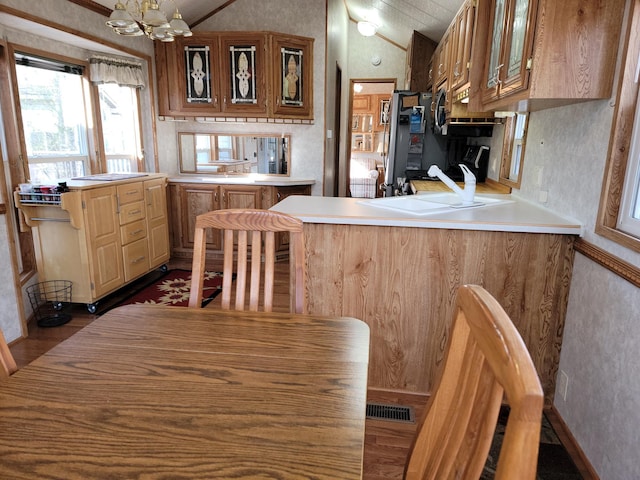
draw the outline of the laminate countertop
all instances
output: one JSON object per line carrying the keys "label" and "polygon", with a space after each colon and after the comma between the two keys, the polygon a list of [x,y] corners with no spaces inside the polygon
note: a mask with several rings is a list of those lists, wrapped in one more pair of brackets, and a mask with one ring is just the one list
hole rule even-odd
{"label": "laminate countertop", "polygon": [[253,185],[278,186],[288,186],[311,185],[315,184],[315,180],[311,179],[304,179],[280,175],[252,174],[226,174],[212,175],[182,174],[169,177],[169,182],[174,183],[189,183],[222,184]]}
{"label": "laminate countertop", "polygon": [[[467,208],[451,208],[444,211],[436,211],[421,215],[375,206],[378,201],[389,200],[384,198],[371,199],[293,195],[286,198],[271,208],[297,217],[308,223],[342,224],[382,226],[395,226],[423,228],[538,233],[549,233],[575,235],[583,235],[583,226],[575,220],[560,215],[544,207],[511,195],[483,195],[481,196],[503,200],[503,203]],[[421,194],[420,197],[432,194]]]}

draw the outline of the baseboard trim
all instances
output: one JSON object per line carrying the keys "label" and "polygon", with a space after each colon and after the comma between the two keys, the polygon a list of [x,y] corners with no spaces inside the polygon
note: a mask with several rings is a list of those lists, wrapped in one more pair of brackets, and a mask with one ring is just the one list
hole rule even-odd
{"label": "baseboard trim", "polygon": [[600,480],[600,478],[591,464],[580,446],[555,406],[547,406],[544,410],[546,416],[563,445],[571,457],[584,480]]}

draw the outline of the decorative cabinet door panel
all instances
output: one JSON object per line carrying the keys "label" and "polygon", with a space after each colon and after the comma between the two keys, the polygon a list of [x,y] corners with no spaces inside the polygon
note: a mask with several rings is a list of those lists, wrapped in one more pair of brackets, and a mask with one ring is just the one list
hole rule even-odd
{"label": "decorative cabinet door panel", "polygon": [[169,260],[170,256],[170,248],[167,213],[166,182],[164,179],[144,181],[145,194],[146,214],[149,256],[149,261],[150,269],[158,266]]}
{"label": "decorative cabinet door panel", "polygon": [[93,288],[95,297],[99,297],[103,294],[118,287],[124,283],[124,277],[120,236],[119,216],[117,214],[116,187],[105,187],[87,191],[84,195],[85,218],[87,242],[89,246],[91,278],[94,282]]}
{"label": "decorative cabinet door panel", "polygon": [[469,67],[471,55],[473,31],[474,26],[475,8],[472,2],[468,0],[459,11],[455,20],[454,37],[454,41],[451,48],[455,51],[453,55],[451,69],[451,87],[454,91],[466,85],[469,80]]}
{"label": "decorative cabinet door panel", "polygon": [[171,102],[171,109],[176,111],[198,113],[202,115],[213,114],[220,112],[220,71],[218,34],[203,33],[189,37],[183,37],[176,40],[177,71],[180,78],[176,79],[175,85],[178,85],[179,97],[175,95],[170,96]]}
{"label": "decorative cabinet door panel", "polygon": [[237,186],[230,186],[225,185],[221,186],[222,200],[222,208],[258,209],[262,208],[262,187],[246,186],[239,185]]}
{"label": "decorative cabinet door panel", "polygon": [[266,44],[266,34],[241,32],[239,33],[225,33],[220,35],[222,73],[221,86],[223,94],[221,109],[223,113],[243,114],[247,115],[256,114],[267,114],[266,87],[266,77],[267,79],[265,52]]}
{"label": "decorative cabinet door panel", "polygon": [[[181,247],[193,248],[194,243],[195,221],[196,217],[200,214],[219,209],[219,187],[213,187],[210,185],[201,186],[189,184],[184,184],[179,186],[179,190],[181,223],[180,227],[182,232],[181,240]],[[206,235],[207,248],[213,250],[221,250],[221,234],[210,229]]]}
{"label": "decorative cabinet door panel", "polygon": [[530,70],[527,66],[528,61],[531,57],[535,30],[535,15],[537,7],[537,0],[494,0],[492,7],[491,20],[493,27],[489,38],[487,68],[485,75],[486,80],[482,97],[484,103],[527,89],[529,81]]}
{"label": "decorative cabinet door panel", "polygon": [[275,115],[294,115],[301,118],[313,118],[312,92],[313,82],[312,59],[313,39],[290,36],[273,35],[271,39],[272,43],[271,48],[272,55],[271,64],[274,70],[273,83],[273,96],[272,102]]}

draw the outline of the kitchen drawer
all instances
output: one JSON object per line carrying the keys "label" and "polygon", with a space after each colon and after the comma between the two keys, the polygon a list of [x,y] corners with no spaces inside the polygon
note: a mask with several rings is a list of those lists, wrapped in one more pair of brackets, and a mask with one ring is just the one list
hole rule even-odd
{"label": "kitchen drawer", "polygon": [[122,247],[123,252],[125,281],[129,281],[149,271],[148,248],[146,237]]}
{"label": "kitchen drawer", "polygon": [[145,218],[145,209],[144,200],[135,202],[120,206],[119,218],[120,220],[120,225],[125,225],[135,221],[140,220]]}
{"label": "kitchen drawer", "polygon": [[118,200],[120,205],[125,205],[133,202],[140,201],[144,199],[144,193],[143,182],[134,182],[126,184],[117,186],[117,192]]}
{"label": "kitchen drawer", "polygon": [[122,226],[120,228],[121,237],[121,241],[122,245],[126,245],[134,241],[146,238],[147,234],[146,226],[146,222],[142,219]]}

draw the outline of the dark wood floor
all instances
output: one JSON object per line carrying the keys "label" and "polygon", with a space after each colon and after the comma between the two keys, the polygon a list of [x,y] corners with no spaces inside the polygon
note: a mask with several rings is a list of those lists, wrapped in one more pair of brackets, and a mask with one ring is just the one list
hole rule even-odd
{"label": "dark wood floor", "polygon": [[[415,433],[415,424],[380,420],[367,420],[366,425],[364,457],[364,480],[393,480],[402,478],[403,468],[412,439]],[[20,369],[93,321],[99,321],[99,316],[90,314],[84,305],[74,304],[72,308],[72,320],[64,325],[52,328],[40,328],[33,322],[29,323],[29,337],[12,345],[11,350]],[[561,440],[574,459],[585,480],[598,479],[584,458],[570,433],[555,410],[546,411],[548,417]],[[415,395],[399,395],[392,392],[369,391],[369,401],[373,401],[412,406],[418,419],[423,410],[426,398]],[[288,263],[278,263],[276,269],[277,278],[275,288],[274,310],[288,310]],[[190,264],[175,262],[170,267],[191,269]],[[219,297],[206,308],[215,308],[220,301]]]}

